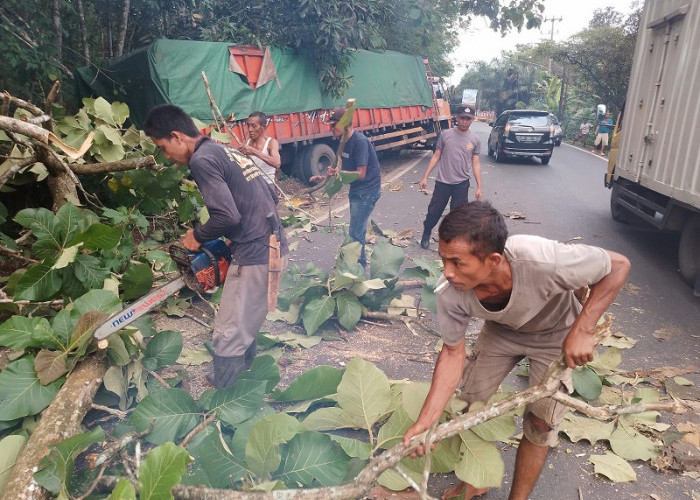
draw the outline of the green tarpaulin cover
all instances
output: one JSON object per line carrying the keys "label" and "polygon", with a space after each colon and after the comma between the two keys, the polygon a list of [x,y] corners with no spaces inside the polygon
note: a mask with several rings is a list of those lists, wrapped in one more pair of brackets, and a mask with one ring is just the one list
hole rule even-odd
{"label": "green tarpaulin cover", "polygon": [[255,89],[251,88],[244,76],[229,70],[230,44],[219,42],[184,41],[162,39],[134,52],[112,60],[101,67],[87,66],[76,70],[77,89],[80,97],[103,97],[109,101],[123,101],[130,106],[132,123],[140,127],[149,108],[165,102],[178,105],[195,118],[209,123],[212,119],[209,101],[201,75],[202,70],[206,73],[214,99],[224,116],[234,115],[235,119],[245,119],[252,111],[262,111],[269,115],[331,108],[345,105],[346,98],[355,98],[358,109],[419,105],[432,107],[432,94],[422,58],[389,51],[376,52],[360,50],[354,52],[353,62],[347,74],[352,78],[352,83],[342,98],[334,99],[322,93],[313,62],[308,57],[293,50],[270,47],[270,52],[278,77]]}

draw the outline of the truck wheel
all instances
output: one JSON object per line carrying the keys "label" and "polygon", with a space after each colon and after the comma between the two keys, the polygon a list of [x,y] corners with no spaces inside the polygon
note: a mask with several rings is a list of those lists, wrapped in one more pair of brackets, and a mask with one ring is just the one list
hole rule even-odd
{"label": "truck wheel", "polygon": [[307,183],[309,178],[307,175],[305,178],[305,173],[303,167],[305,163],[311,147],[298,147],[294,156],[292,163],[292,171],[294,176],[301,181]]}
{"label": "truck wheel", "polygon": [[680,272],[685,282],[694,287],[700,268],[700,215],[696,215],[685,223],[680,239],[678,259]]}
{"label": "truck wheel", "polygon": [[541,157],[542,166],[543,165],[548,165],[549,161],[550,163],[551,155],[547,156],[545,156]]}
{"label": "truck wheel", "polygon": [[306,177],[306,182],[311,177],[315,175],[325,175],[328,169],[333,163],[335,159],[335,154],[332,148],[326,144],[318,143],[311,146],[307,154],[302,160],[301,169]]}
{"label": "truck wheel", "polygon": [[621,206],[618,202],[619,194],[619,186],[615,183],[612,188],[610,201],[610,205],[611,213],[613,220],[623,223],[628,224],[631,220],[631,215],[629,211]]}

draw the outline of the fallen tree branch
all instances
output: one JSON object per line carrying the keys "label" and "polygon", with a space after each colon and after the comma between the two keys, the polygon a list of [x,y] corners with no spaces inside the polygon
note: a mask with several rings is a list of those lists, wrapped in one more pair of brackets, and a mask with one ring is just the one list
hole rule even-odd
{"label": "fallen tree branch", "polygon": [[154,170],[161,170],[154,157],[151,155],[141,158],[126,159],[114,162],[106,163],[96,163],[81,165],[71,163],[70,167],[73,172],[83,175],[90,174],[99,174],[147,168]]}
{"label": "fallen tree branch", "polygon": [[35,155],[21,160],[0,175],[0,187],[6,184],[6,182],[13,178],[15,174],[16,174],[22,169],[37,162],[38,160]]}
{"label": "fallen tree branch", "polygon": [[599,407],[595,407],[583,401],[563,393],[555,393],[552,398],[590,417],[602,420],[607,420],[619,415],[642,413],[650,411],[661,411],[673,413],[678,413],[683,410],[683,406],[676,401],[665,403],[643,403],[628,405],[604,405]]}
{"label": "fallen tree branch", "polygon": [[20,252],[16,250],[10,249],[10,248],[0,244],[0,254],[3,254],[14,259],[17,259],[21,261],[26,264],[32,264],[40,261],[26,257]]}
{"label": "fallen tree branch", "polygon": [[35,116],[39,116],[44,114],[44,111],[35,105],[29,102],[13,96],[6,90],[0,94],[0,98],[9,104],[14,104],[16,107],[27,110]]}
{"label": "fallen tree branch", "polygon": [[39,423],[15,462],[4,490],[2,500],[49,500],[50,494],[35,482],[33,477],[34,471],[38,468],[43,457],[49,453],[50,445],[82,432],[81,424],[87,412],[91,407],[94,396],[101,384],[108,365],[105,355],[92,355],[80,362],[70,374],[52,402],[43,412]]}

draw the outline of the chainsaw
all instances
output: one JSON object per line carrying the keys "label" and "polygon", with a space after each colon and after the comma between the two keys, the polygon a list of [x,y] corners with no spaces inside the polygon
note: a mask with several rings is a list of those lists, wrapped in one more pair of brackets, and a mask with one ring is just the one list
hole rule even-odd
{"label": "chainsaw", "polygon": [[217,239],[202,244],[198,252],[189,252],[185,249],[177,245],[171,245],[169,249],[170,256],[177,266],[180,272],[179,276],[135,301],[126,308],[112,316],[95,330],[94,337],[99,340],[105,339],[128,325],[153,309],[185,286],[197,292],[213,293],[224,282],[232,258],[230,248],[223,240]]}

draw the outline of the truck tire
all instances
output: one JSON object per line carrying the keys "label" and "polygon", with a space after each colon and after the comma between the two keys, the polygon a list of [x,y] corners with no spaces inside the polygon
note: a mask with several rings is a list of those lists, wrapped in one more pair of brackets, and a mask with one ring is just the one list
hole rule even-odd
{"label": "truck tire", "polygon": [[547,155],[549,156],[545,156],[541,157],[541,161],[542,165],[548,165],[550,161],[551,157],[551,155]]}
{"label": "truck tire", "polygon": [[305,157],[309,155],[310,147],[298,147],[294,156],[292,163],[292,172],[294,176],[301,181],[308,184],[309,176],[305,177],[305,174],[303,170],[303,166],[305,162]]}
{"label": "truck tire", "polygon": [[688,220],[685,224],[680,238],[678,258],[680,272],[685,282],[691,286],[695,285],[697,277],[700,272],[700,215],[695,215]]}
{"label": "truck tire", "polygon": [[335,153],[331,147],[323,143],[318,143],[309,147],[306,155],[302,158],[301,169],[307,182],[310,177],[317,175],[325,175],[328,169],[333,163],[335,160]]}

